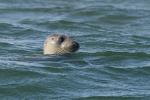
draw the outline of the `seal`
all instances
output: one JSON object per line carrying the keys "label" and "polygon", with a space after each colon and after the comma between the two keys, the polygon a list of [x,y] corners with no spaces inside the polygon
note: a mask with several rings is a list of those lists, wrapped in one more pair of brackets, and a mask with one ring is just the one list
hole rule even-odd
{"label": "seal", "polygon": [[44,44],[43,51],[44,55],[52,54],[56,54],[60,55],[70,53],[76,52],[79,48],[79,43],[78,43],[68,36],[64,35],[56,34],[51,34],[53,35],[49,35],[44,42]]}

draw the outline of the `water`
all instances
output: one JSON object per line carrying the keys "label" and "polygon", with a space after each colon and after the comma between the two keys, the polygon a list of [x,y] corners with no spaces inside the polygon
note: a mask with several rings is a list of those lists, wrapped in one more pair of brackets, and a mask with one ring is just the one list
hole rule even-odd
{"label": "water", "polygon": [[[0,99],[3,100],[74,100],[149,100],[150,96],[150,21],[150,0],[0,0]],[[80,50],[75,54],[60,56],[43,56],[42,51],[43,43],[47,35],[51,34],[56,32],[69,35],[79,42],[81,46]]]}

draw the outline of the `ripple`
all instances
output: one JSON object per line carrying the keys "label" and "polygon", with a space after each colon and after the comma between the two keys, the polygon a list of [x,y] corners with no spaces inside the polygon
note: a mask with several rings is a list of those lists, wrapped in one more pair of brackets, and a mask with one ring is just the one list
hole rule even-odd
{"label": "ripple", "polygon": [[122,57],[129,57],[142,58],[142,57],[145,58],[149,58],[150,55],[148,53],[142,52],[121,52],[109,51],[106,51],[102,52],[97,52],[89,53],[85,52],[81,52],[77,55],[86,56],[84,57],[89,56],[93,57],[91,56],[97,57],[101,56],[104,57],[102,56],[109,57],[116,57],[114,56],[119,57],[119,56]]}
{"label": "ripple", "polygon": [[18,8],[14,7],[16,8],[1,8],[0,11],[1,12],[5,13],[8,12],[6,13],[11,12],[32,12],[36,13],[34,12],[41,13],[41,12],[44,13],[44,12],[47,13],[53,13],[57,11],[58,12],[63,12],[64,10],[64,12],[68,11],[69,7],[65,7],[67,8],[63,7],[63,10],[61,7],[47,8]]}
{"label": "ripple", "polygon": [[96,100],[103,99],[108,100],[112,100],[112,99],[114,100],[118,100],[122,99],[123,100],[127,100],[125,99],[131,100],[144,99],[148,98],[149,97],[144,97],[138,96],[140,97],[136,96],[90,96],[88,97],[81,97],[76,99],[79,100],[94,100],[92,99]]}
{"label": "ripple", "polygon": [[104,21],[103,22],[115,24],[127,24],[132,21],[135,21],[139,19],[138,17],[134,16],[123,15],[119,14],[120,15],[108,15],[100,18],[100,20]]}
{"label": "ripple", "polygon": [[12,46],[12,44],[3,42],[0,42],[0,46],[1,48],[6,47]]}
{"label": "ripple", "polygon": [[[9,69],[0,69],[1,75],[1,76],[4,75],[5,74],[5,77],[11,77],[15,76],[16,78],[16,76],[21,77],[29,77],[40,76],[44,76],[41,74],[36,72],[23,70]],[[4,76],[3,76],[3,77],[4,77]]]}

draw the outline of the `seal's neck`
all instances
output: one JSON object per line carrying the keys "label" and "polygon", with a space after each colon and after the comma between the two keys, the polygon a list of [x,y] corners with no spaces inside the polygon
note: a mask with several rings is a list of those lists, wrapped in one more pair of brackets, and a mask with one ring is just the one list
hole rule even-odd
{"label": "seal's neck", "polygon": [[43,51],[44,55],[51,54],[55,54],[57,50],[54,48],[57,48],[56,45],[52,45],[50,46],[46,44],[44,44]]}

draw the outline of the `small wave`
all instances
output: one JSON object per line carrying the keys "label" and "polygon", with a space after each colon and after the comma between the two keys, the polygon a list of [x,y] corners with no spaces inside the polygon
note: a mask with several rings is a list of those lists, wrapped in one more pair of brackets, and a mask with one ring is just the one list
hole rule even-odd
{"label": "small wave", "polygon": [[[10,23],[0,23],[0,28],[1,32],[5,32],[9,30],[10,31],[8,32],[13,31],[17,29],[19,29],[19,28]],[[6,29],[7,29],[7,30],[6,31]]]}
{"label": "small wave", "polygon": [[76,30],[77,28],[79,32],[79,30],[84,30],[82,29],[86,30],[84,29],[90,30],[88,26],[83,25],[81,25],[85,23],[83,23],[74,21],[59,19],[60,20],[55,19],[57,20],[49,21],[43,21],[39,22],[41,21],[31,22],[34,26],[35,24],[35,27],[39,27],[47,30],[58,30],[56,29],[65,30],[75,30],[78,31]]}
{"label": "small wave", "polygon": [[66,20],[59,20],[55,21],[49,21],[38,23],[36,24],[39,25],[50,25],[51,24],[55,26],[57,25],[60,26],[60,25],[63,26],[71,26],[77,23],[80,23],[78,22],[74,22]]}
{"label": "small wave", "polygon": [[102,17],[99,18],[100,21],[103,22],[117,24],[128,24],[132,21],[135,21],[141,17],[136,16],[132,16],[120,14],[117,15],[106,15]]}
{"label": "small wave", "polygon": [[141,99],[139,100],[144,99],[148,99],[149,97],[135,96],[90,96],[88,97],[81,97],[74,99],[77,100],[131,100],[135,99],[136,100]]}
{"label": "small wave", "polygon": [[135,67],[124,67],[126,66],[122,67],[124,66],[120,67],[115,66],[113,67],[107,67],[108,70],[111,70],[119,73],[122,72],[129,73],[127,72],[131,73],[134,72],[135,73],[146,74],[150,74],[150,67],[148,66],[144,66],[144,65],[140,67],[139,66]]}
{"label": "small wave", "polygon": [[32,77],[39,76],[43,76],[43,74],[35,72],[29,70],[21,69],[23,70],[19,69],[13,69],[9,68],[9,69],[4,68],[3,70],[1,67],[0,71],[1,75],[4,74],[5,74],[5,77],[12,77],[10,76],[19,77],[28,77],[26,76]]}
{"label": "small wave", "polygon": [[119,52],[109,51],[106,51],[102,52],[92,52],[94,53],[86,52],[81,52],[77,55],[86,56],[95,56],[93,57],[100,56],[111,57],[115,57],[116,55],[116,57],[120,56],[125,57],[130,57],[143,58],[149,58],[150,56],[150,54],[143,52]]}
{"label": "small wave", "polygon": [[5,47],[9,47],[13,45],[14,44],[4,42],[0,42],[0,47],[1,49]]}
{"label": "small wave", "polygon": [[6,13],[13,12],[25,12],[23,13],[28,12],[32,12],[36,13],[34,12],[39,13],[49,13],[62,12],[60,13],[65,12],[69,11],[69,8],[67,7],[56,7],[50,8],[40,7],[42,8],[38,7],[37,8],[35,7],[27,7],[29,8],[21,7],[23,8],[19,7],[15,7],[13,8],[2,8],[1,7],[0,12]]}

